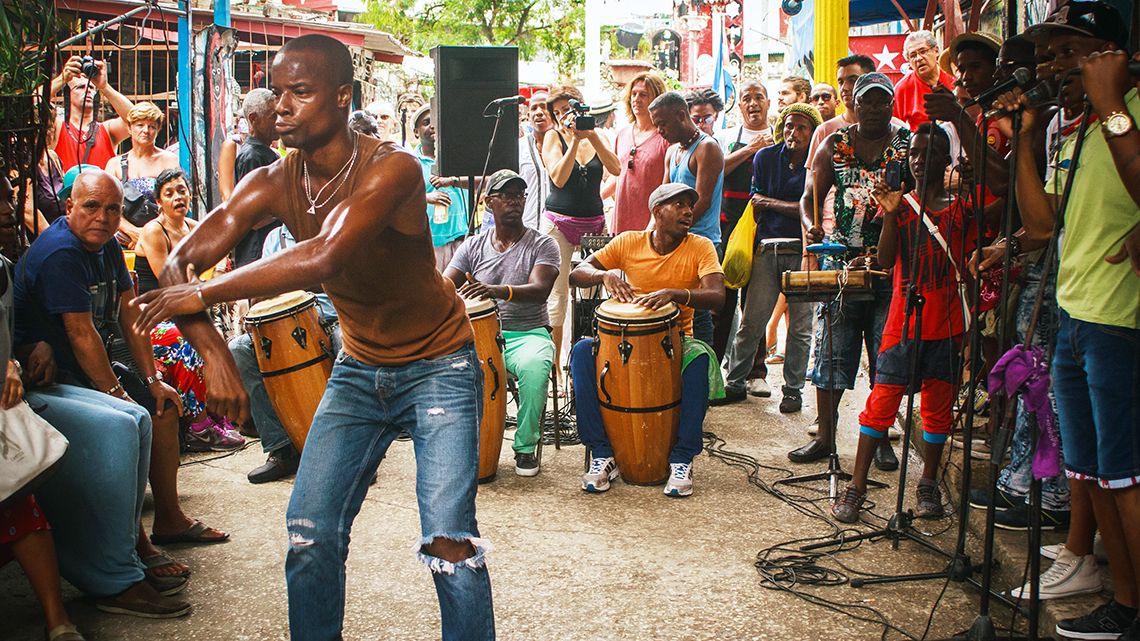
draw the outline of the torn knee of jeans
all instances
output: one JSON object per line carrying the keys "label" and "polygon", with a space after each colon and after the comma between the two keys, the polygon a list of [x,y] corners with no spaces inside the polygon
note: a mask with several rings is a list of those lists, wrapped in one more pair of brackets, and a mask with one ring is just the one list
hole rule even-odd
{"label": "torn knee of jeans", "polygon": [[313,532],[315,529],[315,525],[310,519],[289,519],[286,524],[289,535],[289,543],[291,551],[297,552],[314,545]]}
{"label": "torn knee of jeans", "polygon": [[427,416],[441,416],[445,415],[445,411],[443,407],[432,407],[427,409]]}
{"label": "torn knee of jeans", "polygon": [[[492,547],[488,540],[465,533],[438,533],[423,537],[413,546],[412,551],[423,564],[433,573],[454,574],[457,567],[467,567],[473,570],[485,566],[485,557]],[[469,543],[475,548],[475,554],[457,563],[433,556],[423,551],[424,547],[440,539]]]}

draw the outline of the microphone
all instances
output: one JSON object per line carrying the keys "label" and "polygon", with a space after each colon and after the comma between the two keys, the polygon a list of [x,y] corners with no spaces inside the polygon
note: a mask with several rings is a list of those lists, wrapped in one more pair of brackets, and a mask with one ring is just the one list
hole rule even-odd
{"label": "microphone", "polygon": [[[1022,95],[1028,97],[1032,105],[1039,106],[1048,101],[1054,97],[1054,87],[1051,81],[1045,80],[1032,89]],[[988,111],[983,115],[983,119],[988,120],[1006,112],[999,108],[995,108]],[[1137,63],[1139,69],[1140,63]]]}
{"label": "microphone", "polygon": [[503,105],[514,104],[522,104],[527,102],[527,97],[520,95],[507,97],[494,100],[487,105],[487,109]]}
{"label": "microphone", "polygon": [[1034,72],[1028,69],[1022,67],[1015,70],[1012,75],[979,94],[977,97],[962,105],[967,108],[975,105],[992,103],[998,97],[1015,87],[1023,86],[1032,82],[1035,78]]}

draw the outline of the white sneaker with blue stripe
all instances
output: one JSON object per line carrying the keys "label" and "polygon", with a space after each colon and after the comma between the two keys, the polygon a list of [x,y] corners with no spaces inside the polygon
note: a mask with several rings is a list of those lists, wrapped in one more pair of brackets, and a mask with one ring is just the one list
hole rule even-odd
{"label": "white sneaker with blue stripe", "polygon": [[670,463],[670,475],[664,489],[664,495],[674,497],[686,497],[691,495],[693,490],[692,475],[692,468],[691,464],[676,463]]}
{"label": "white sneaker with blue stripe", "polygon": [[589,469],[583,477],[581,487],[583,491],[594,493],[601,493],[607,491],[610,486],[610,481],[616,479],[620,474],[614,457],[592,458]]}

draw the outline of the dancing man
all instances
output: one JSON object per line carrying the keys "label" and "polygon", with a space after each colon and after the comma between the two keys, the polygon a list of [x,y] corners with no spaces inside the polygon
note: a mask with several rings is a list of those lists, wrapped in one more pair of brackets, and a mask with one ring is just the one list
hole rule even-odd
{"label": "dancing man", "polygon": [[[281,162],[254,171],[236,187],[231,199],[214,210],[171,254],[160,278],[166,287],[140,297],[144,310],[136,326],[148,329],[172,316],[206,362],[209,397],[214,410],[244,421],[250,403],[229,350],[203,311],[215,303],[243,298],[262,298],[321,285],[339,312],[343,344],[305,444],[287,515],[289,546],[286,562],[291,638],[300,641],[340,638],[345,604],[345,566],[351,525],[362,504],[370,478],[401,428],[411,435],[417,461],[417,494],[423,536],[415,550],[430,569],[441,605],[443,639],[483,640],[495,637],[490,582],[484,559],[487,543],[479,537],[475,514],[482,377],[463,303],[450,283],[436,269],[420,162],[392,143],[353,134],[346,123],[352,99],[353,64],[346,46],[327,36],[306,35],[287,42],[273,61],[272,89],[277,97],[277,130],[286,146],[297,149]],[[225,275],[200,283],[195,273],[220,260],[257,221],[271,212],[281,219],[299,244]]]}

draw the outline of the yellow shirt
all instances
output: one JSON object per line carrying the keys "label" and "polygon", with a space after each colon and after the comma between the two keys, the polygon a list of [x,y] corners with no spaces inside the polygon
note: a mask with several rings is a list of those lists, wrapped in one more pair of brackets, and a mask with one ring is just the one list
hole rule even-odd
{"label": "yellow shirt", "polygon": [[[1120,178],[1098,120],[1088,128],[1064,220],[1057,285],[1057,302],[1072,318],[1087,322],[1140,330],[1140,278],[1135,275],[1128,260],[1114,266],[1103,259],[1118,252],[1125,238],[1140,221],[1140,208],[1132,199]],[[1047,194],[1062,194],[1077,136],[1073,134],[1059,152],[1062,166],[1056,170],[1046,187]],[[1140,122],[1140,101],[1135,88],[1125,95],[1127,107],[1134,119]]]}
{"label": "yellow shirt", "polygon": [[[699,289],[701,278],[710,274],[723,273],[714,245],[710,240],[690,233],[675,250],[666,255],[660,255],[651,247],[650,231],[629,231],[620,234],[594,255],[605,269],[618,269],[625,273],[627,281],[640,293],[650,293],[666,288]],[[679,304],[682,322],[681,330],[691,337],[693,309]]]}

